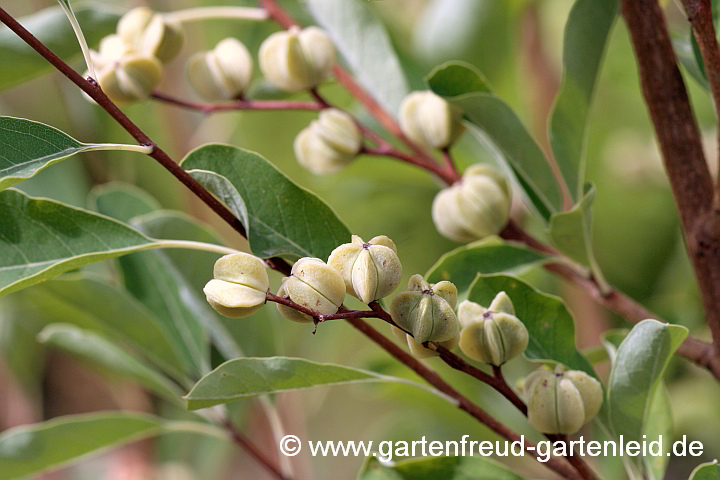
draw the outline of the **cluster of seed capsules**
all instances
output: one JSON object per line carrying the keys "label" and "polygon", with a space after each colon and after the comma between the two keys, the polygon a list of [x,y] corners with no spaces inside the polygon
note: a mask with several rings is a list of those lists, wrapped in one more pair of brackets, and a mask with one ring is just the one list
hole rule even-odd
{"label": "cluster of seed capsules", "polygon": [[[505,292],[499,292],[488,308],[467,300],[457,305],[457,287],[447,280],[430,285],[421,275],[412,275],[406,290],[396,295],[391,303],[390,313],[396,325],[392,330],[409,348],[416,357],[425,358],[439,355],[436,344],[451,350],[457,347],[470,359],[496,366],[500,366],[523,353],[528,346],[529,334],[525,324],[517,317],[512,300]],[[331,315],[338,312],[347,293],[368,304],[386,297],[395,291],[401,280],[403,271],[394,242],[386,236],[378,236],[366,242],[358,236],[353,236],[352,242],[336,247],[326,262],[317,258],[302,258],[293,265],[290,277],[285,277],[277,294],[319,315]],[[554,372],[542,367],[525,379],[523,388],[528,405],[529,423],[541,432],[552,434],[570,434],[576,432],[599,412],[604,398],[601,383],[583,371],[565,371],[560,365]],[[233,318],[242,318],[253,314],[265,304],[270,285],[265,265],[261,259],[245,253],[237,253],[222,257],[215,263],[214,276],[204,289],[208,301],[220,314]],[[278,311],[293,322],[312,323],[315,317],[290,306],[277,303]]]}

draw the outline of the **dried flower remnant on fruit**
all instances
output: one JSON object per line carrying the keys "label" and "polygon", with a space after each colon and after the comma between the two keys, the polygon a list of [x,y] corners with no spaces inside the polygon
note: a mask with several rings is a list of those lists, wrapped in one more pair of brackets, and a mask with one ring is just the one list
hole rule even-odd
{"label": "dried flower remnant on fruit", "polygon": [[197,53],[189,59],[186,67],[188,81],[198,95],[209,101],[220,101],[238,98],[245,94],[250,85],[252,77],[252,58],[246,46],[235,38],[226,38],[217,44],[213,50]]}
{"label": "dried flower remnant on fruit", "polygon": [[261,259],[246,253],[237,253],[224,256],[215,263],[213,274],[214,278],[204,286],[204,292],[210,305],[219,313],[230,318],[243,318],[251,315],[264,305],[269,287],[269,280],[265,264]]}
{"label": "dried flower remnant on fruit", "polygon": [[336,248],[331,254],[327,264],[336,269],[343,277],[346,287],[347,293],[354,296],[367,304],[390,295],[398,286],[402,277],[402,266],[397,254],[397,250],[393,241],[385,236],[377,236],[366,242],[358,236],[353,235],[351,243],[344,244]]}
{"label": "dried flower remnant on fruit", "polygon": [[599,381],[584,372],[574,370],[564,371],[563,367],[559,365],[554,372],[541,368],[532,373],[526,378],[523,386],[528,406],[528,418],[530,425],[542,433],[553,434],[574,434],[584,425],[592,420],[600,410],[604,399],[603,388]]}
{"label": "dried flower remnant on fruit", "polygon": [[[327,315],[336,313],[343,302],[345,294],[345,284],[341,275],[334,269],[321,260],[316,258],[305,257],[299,260],[293,265],[290,276],[285,278],[277,294],[282,297],[288,296],[294,302],[319,314]],[[302,323],[308,323],[314,320],[311,316],[292,308],[278,303],[277,307],[281,314],[290,320]]]}
{"label": "dried flower remnant on fruit", "polygon": [[441,149],[448,147],[464,133],[464,127],[462,123],[461,112],[442,98],[430,91],[417,91],[410,94],[402,101],[400,112],[400,125],[403,132],[410,139],[425,146]]}
{"label": "dried flower remnant on fruit", "polygon": [[435,197],[432,207],[432,217],[438,231],[447,238],[460,242],[468,242],[484,238],[498,233],[508,224],[512,197],[511,187],[506,177],[497,169],[488,165],[473,165],[465,171],[460,182],[442,190]]}
{"label": "dried flower remnant on fruit", "polygon": [[411,332],[416,343],[423,343],[428,341],[441,342],[451,340],[459,334],[459,324],[454,310],[457,300],[457,288],[451,282],[443,281],[436,284],[430,284],[420,275],[415,274],[411,278],[408,285],[408,290],[395,296],[391,305],[391,314],[396,324],[407,332]]}
{"label": "dried flower remnant on fruit", "polygon": [[474,360],[498,366],[523,353],[528,346],[529,334],[524,324],[515,315],[514,307],[511,300],[505,292],[499,292],[488,308],[483,307],[476,303],[466,300],[461,303],[458,308],[458,319],[461,325],[459,345],[463,353]]}
{"label": "dried flower remnant on fruit", "polygon": [[359,152],[362,146],[363,135],[353,118],[349,114],[337,109],[326,109],[320,113],[319,118],[313,122],[299,133],[294,142],[294,151],[298,162],[314,174],[325,174],[334,173],[343,169],[351,163]]}
{"label": "dried flower remnant on fruit", "polygon": [[318,85],[329,77],[336,60],[336,54],[333,42],[324,30],[316,27],[309,27],[301,30],[296,26],[289,30],[275,33],[269,36],[261,45],[258,56],[260,67],[266,79],[277,88],[290,92],[296,92],[310,89]]}

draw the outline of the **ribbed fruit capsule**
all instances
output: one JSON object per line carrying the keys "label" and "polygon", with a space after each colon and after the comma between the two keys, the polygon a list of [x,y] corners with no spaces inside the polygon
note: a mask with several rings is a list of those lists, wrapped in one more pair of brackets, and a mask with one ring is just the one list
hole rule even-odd
{"label": "ribbed fruit capsule", "polygon": [[197,53],[189,59],[186,68],[188,81],[196,92],[204,99],[210,101],[228,100],[241,97],[249,88],[252,77],[252,58],[245,45],[235,38],[226,38],[217,44],[215,48],[210,51]]}
{"label": "ribbed fruit capsule", "polygon": [[129,54],[124,56],[118,61],[106,64],[97,73],[97,80],[105,94],[114,102],[120,104],[126,104],[147,99],[155,88],[159,85],[163,77],[163,66],[157,59],[151,56]]}
{"label": "ribbed fruit capsule", "polygon": [[[316,258],[305,257],[299,260],[293,265],[290,277],[285,278],[277,294],[282,297],[287,295],[295,303],[321,314],[335,314],[343,302],[345,294],[345,284],[341,275],[334,269],[321,260]],[[313,321],[312,317],[292,308],[278,303],[277,307],[281,314],[292,321],[303,323],[308,323]]]}
{"label": "ribbed fruit capsule", "polygon": [[184,33],[181,23],[169,20],[167,16],[157,13],[146,7],[137,7],[124,15],[118,23],[117,32],[120,37],[137,52],[154,56],[164,63],[168,63],[178,55],[184,43]]}
{"label": "ribbed fruit capsule", "polygon": [[512,302],[505,292],[499,292],[488,308],[483,307],[476,303],[466,300],[461,303],[458,308],[458,318],[461,326],[459,345],[464,354],[473,359],[482,362],[498,366],[523,353],[528,346],[529,336],[526,327],[516,316]]}
{"label": "ribbed fruit capsule", "polygon": [[363,135],[353,119],[349,114],[337,109],[326,109],[320,113],[318,120],[313,121],[311,125],[301,131],[296,138],[294,144],[294,151],[298,162],[313,173],[317,175],[334,173],[343,169],[351,163],[360,151],[362,144]]}
{"label": "ribbed fruit capsule", "polygon": [[411,277],[408,286],[408,290],[395,296],[391,305],[391,315],[399,327],[413,334],[416,343],[423,343],[428,341],[441,342],[450,340],[459,334],[459,324],[454,310],[457,300],[457,288],[451,282],[443,281],[432,285],[426,282],[422,276],[416,274]]}
{"label": "ribbed fruit capsule", "polygon": [[528,408],[528,418],[530,425],[542,433],[553,434],[573,434],[580,430],[583,425],[591,421],[601,409],[604,398],[603,389],[600,382],[584,372],[574,370],[566,371],[559,365],[555,372],[542,368],[530,374],[525,380],[524,387]]}
{"label": "ribbed fruit capsule", "polygon": [[224,256],[215,263],[213,274],[214,278],[207,283],[204,289],[208,303],[219,313],[229,318],[243,318],[251,315],[264,305],[266,300],[266,294],[269,288],[269,280],[265,264],[258,258],[246,253],[237,253]]}
{"label": "ribbed fruit capsule", "polygon": [[367,304],[390,295],[398,286],[402,277],[402,266],[397,254],[397,250],[393,241],[385,236],[377,236],[366,242],[358,236],[353,235],[351,243],[341,245],[332,252],[328,260],[328,265],[336,269],[344,279],[347,293],[354,296]]}
{"label": "ribbed fruit capsule", "polygon": [[427,146],[440,149],[449,147],[464,131],[464,127],[461,121],[461,115],[458,109],[450,105],[447,101],[430,91],[416,91],[408,95],[402,102],[400,112],[400,126],[405,135],[417,143]]}

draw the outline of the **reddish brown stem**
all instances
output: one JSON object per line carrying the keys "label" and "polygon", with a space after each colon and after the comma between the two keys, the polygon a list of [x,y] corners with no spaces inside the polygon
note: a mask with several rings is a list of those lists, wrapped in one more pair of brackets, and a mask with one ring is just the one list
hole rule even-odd
{"label": "reddish brown stem", "polygon": [[360,153],[363,154],[379,156],[387,156],[422,168],[436,175],[447,184],[450,185],[460,180],[460,177],[456,170],[442,166],[435,162],[427,162],[420,158],[396,149],[386,142],[378,147],[363,147]]}
{"label": "reddish brown stem", "polygon": [[326,106],[316,102],[289,101],[287,100],[238,100],[230,102],[220,103],[203,103],[187,101],[159,92],[153,92],[152,98],[172,105],[187,109],[196,110],[206,114],[226,111],[247,110],[276,110],[289,111],[293,110],[304,111],[318,111],[327,108]]}
{"label": "reddish brown stem", "polygon": [[224,425],[230,433],[231,437],[235,443],[241,447],[259,463],[263,465],[270,473],[279,480],[291,480],[291,477],[286,476],[274,462],[266,456],[262,450],[255,445],[239,430],[238,430],[230,420],[225,420]]}

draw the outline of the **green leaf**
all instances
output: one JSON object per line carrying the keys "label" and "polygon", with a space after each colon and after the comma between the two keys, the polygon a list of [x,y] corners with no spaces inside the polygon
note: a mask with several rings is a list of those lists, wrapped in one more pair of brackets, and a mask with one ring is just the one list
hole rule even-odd
{"label": "green leaf", "polygon": [[720,479],[720,465],[716,459],[715,461],[708,463],[702,464],[695,468],[691,474],[688,480],[716,480]]}
{"label": "green leaf", "polygon": [[169,339],[169,334],[162,322],[142,305],[123,291],[91,276],[80,274],[69,274],[62,277],[25,290],[9,298],[18,299],[19,303],[32,307],[31,311],[43,315],[45,323],[59,322],[74,325],[82,329],[99,333],[107,337],[123,342],[175,378],[183,378],[185,361]]}
{"label": "green leaf", "polygon": [[14,189],[0,191],[0,295],[7,294],[88,264],[155,247],[155,241],[128,226],[109,218],[55,201],[30,197]]}
{"label": "green leaf", "polygon": [[428,86],[436,93],[463,110],[466,118],[477,128],[476,132],[482,134],[481,139],[489,140],[512,170],[535,208],[542,217],[548,220],[552,214],[563,210],[563,196],[551,167],[542,150],[507,103],[492,93],[482,74],[470,65],[459,62],[448,62],[435,68],[426,79]]}
{"label": "green leaf", "polygon": [[[0,59],[0,91],[15,86],[54,70],[54,67],[38,54],[13,32],[4,25],[0,25]],[[82,56],[81,49],[74,35],[72,27],[60,7],[52,7],[35,14],[19,19],[20,23],[61,58],[67,62],[71,62]],[[91,46],[97,45],[102,38],[114,32],[122,11],[105,5],[95,4],[75,7],[75,13],[80,25],[86,33],[86,39]]]}
{"label": "green leaf", "polygon": [[200,380],[186,397],[190,411],[227,403],[243,398],[305,388],[365,382],[384,382],[393,381],[406,383],[404,380],[354,368],[339,365],[318,363],[299,358],[278,357],[256,358],[249,357],[231,360],[219,366]]}
{"label": "green leaf", "polygon": [[663,449],[658,456],[652,455],[643,458],[643,463],[648,476],[649,480],[663,480],[670,459],[671,443],[673,432],[673,423],[671,406],[669,392],[662,382],[651,401],[644,433],[647,437],[647,442],[653,442],[662,441]]}
{"label": "green leaf", "polygon": [[532,361],[560,363],[572,369],[581,370],[597,378],[597,375],[587,359],[577,350],[575,342],[575,327],[573,319],[565,303],[561,298],[540,292],[517,278],[506,275],[496,274],[492,275],[478,275],[469,292],[468,300],[487,307],[498,293],[504,291],[511,299],[516,311],[516,315],[527,327],[529,334],[529,344],[524,356]]}
{"label": "green leaf", "polygon": [[92,209],[117,220],[127,223],[134,217],[147,214],[162,208],[158,201],[143,190],[131,184],[120,182],[114,182],[95,187],[91,190],[88,201],[88,205]]}
{"label": "green leaf", "polygon": [[478,456],[468,456],[459,455],[454,456],[427,458],[399,461],[391,466],[382,464],[375,456],[368,458],[358,475],[356,480],[478,480],[482,479],[503,480],[522,480],[523,478],[514,473],[506,467],[491,459]]}
{"label": "green leaf", "polygon": [[634,326],[617,350],[609,384],[607,406],[608,422],[615,436],[624,435],[626,441],[641,441],[645,430],[651,402],[659,385],[666,367],[675,351],[688,335],[688,330],[683,326],[665,324],[652,320],[644,320]]}
{"label": "green leaf", "polygon": [[184,393],[178,386],[109,340],[95,333],[66,324],[51,324],[39,333],[39,342],[64,351],[89,362],[104,369],[120,375],[136,382],[158,395],[173,403],[178,403]]}
{"label": "green leaf", "polygon": [[264,258],[282,255],[325,258],[339,245],[349,241],[351,235],[346,225],[340,221],[333,210],[314,194],[294,183],[263,157],[253,152],[226,145],[213,144],[201,147],[193,151],[183,160],[182,165],[197,180],[222,200],[242,221],[248,232],[250,246],[253,254]]}
{"label": "green leaf", "polygon": [[401,102],[408,93],[407,81],[389,36],[383,24],[366,5],[364,1],[352,0],[343,1],[331,0],[308,0],[307,5],[314,18],[331,36],[337,48],[361,84],[381,103],[397,115]]}
{"label": "green leaf", "polygon": [[31,178],[44,169],[69,157],[78,153],[101,150],[124,150],[128,149],[144,151],[146,147],[111,144],[87,144],[79,142],[56,128],[34,121],[14,117],[0,116],[0,172],[0,191],[22,181]]}
{"label": "green leaf", "polygon": [[222,432],[214,427],[194,422],[169,422],[154,416],[137,413],[123,412],[103,412],[90,414],[65,416],[45,422],[10,429],[0,435],[0,480],[14,480],[49,471],[82,459],[92,454],[102,453],[108,449],[142,439],[166,433],[179,432],[196,433],[226,438]]}
{"label": "green leaf", "polygon": [[524,244],[513,242],[506,242],[496,237],[491,237],[459,247],[443,255],[428,271],[425,276],[428,282],[435,283],[444,280],[453,282],[458,289],[459,296],[463,297],[479,273],[487,274],[518,271],[548,262],[553,258],[545,254],[529,248]]}
{"label": "green leaf", "polygon": [[556,247],[563,253],[577,262],[589,267],[602,290],[607,291],[609,287],[595,258],[592,246],[592,234],[591,227],[592,223],[591,208],[596,193],[594,185],[587,184],[586,193],[578,203],[569,211],[554,214],[551,218],[548,228],[549,235]]}
{"label": "green leaf", "polygon": [[619,9],[620,0],[577,0],[571,11],[565,27],[563,62],[565,70],[562,86],[556,98],[550,119],[549,136],[555,158],[575,203],[585,195],[583,191],[585,166],[584,159],[590,108],[604,55],[612,27]]}
{"label": "green leaf", "polygon": [[696,59],[691,41],[688,36],[683,37],[673,34],[672,39],[673,48],[680,63],[694,80],[702,87],[706,90],[709,90],[709,84],[704,72],[700,67]]}

